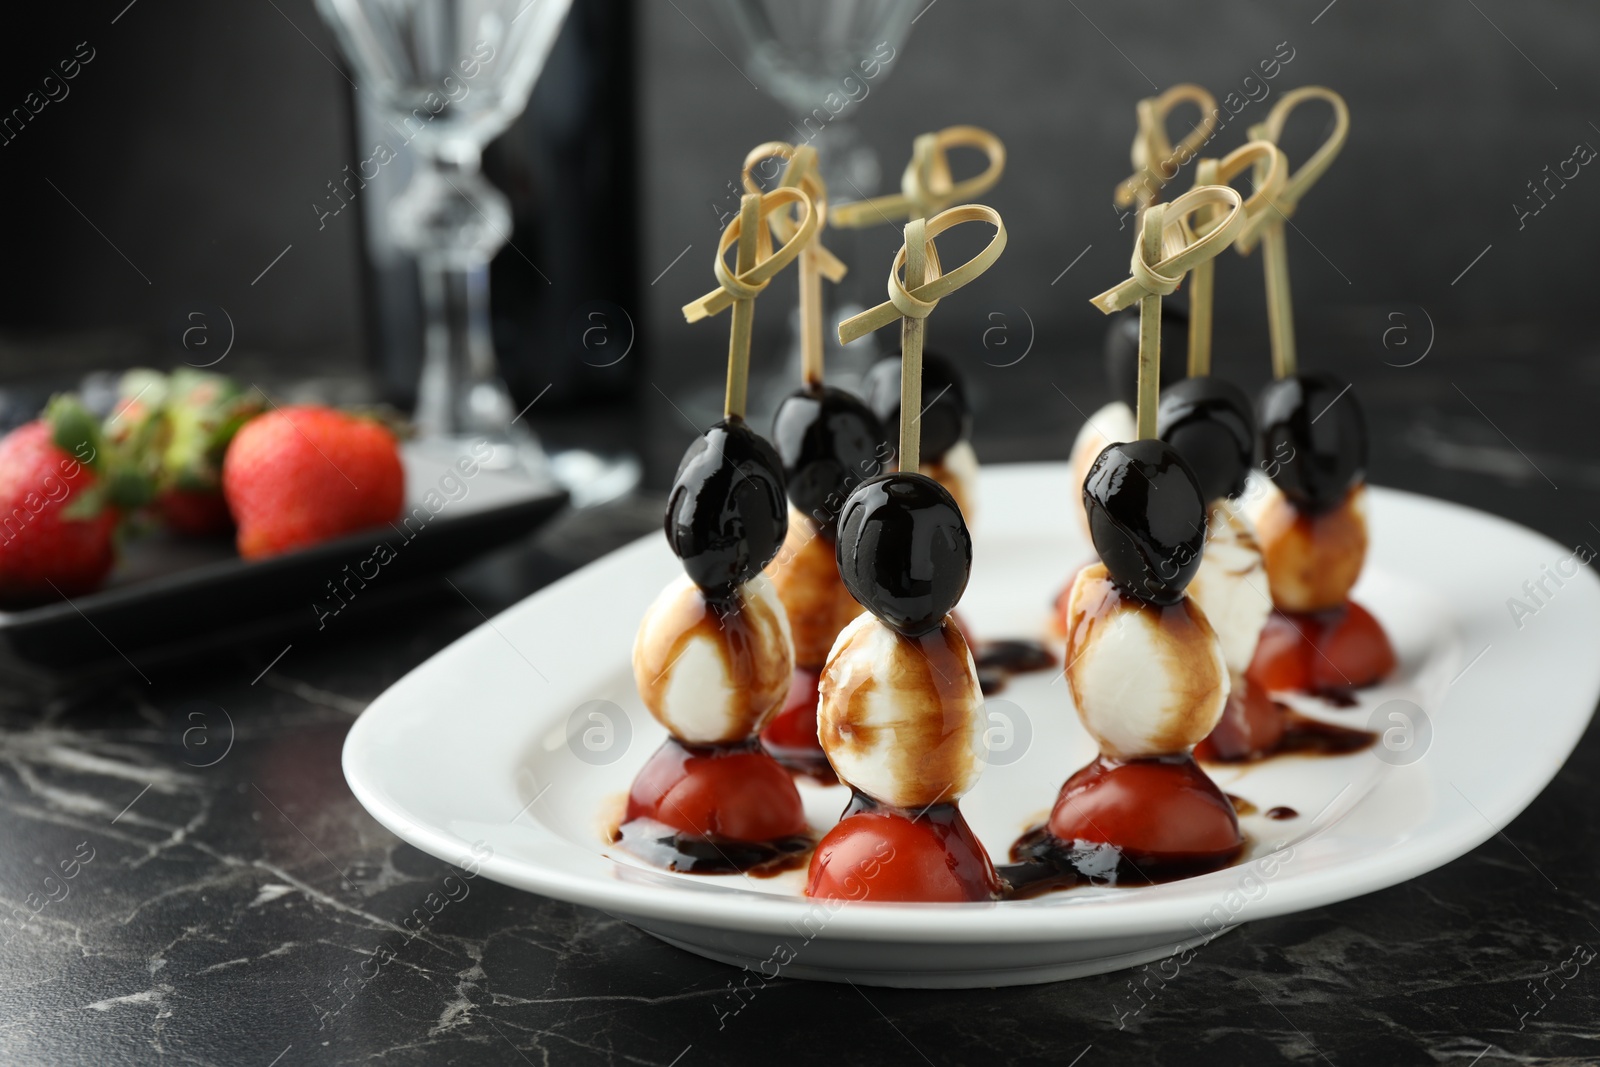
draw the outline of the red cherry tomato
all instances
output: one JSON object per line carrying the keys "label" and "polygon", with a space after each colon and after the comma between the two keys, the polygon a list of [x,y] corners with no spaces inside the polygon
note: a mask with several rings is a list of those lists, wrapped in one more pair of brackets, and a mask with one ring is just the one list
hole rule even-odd
{"label": "red cherry tomato", "polygon": [[1283,709],[1273,702],[1268,691],[1247,677],[1242,684],[1235,684],[1220,720],[1209,736],[1195,748],[1195,758],[1204,761],[1234,761],[1261,757],[1275,751],[1284,737],[1286,722]]}
{"label": "red cherry tomato", "polygon": [[1047,826],[1060,842],[1083,841],[1115,845],[1137,863],[1143,860],[1180,860],[1233,853],[1244,841],[1231,802],[1189,757],[1179,759],[1137,760],[1118,764],[1100,758],[1076,773],[1064,784]]}
{"label": "red cherry tomato", "polygon": [[1292,618],[1274,610],[1263,629],[1252,661],[1247,671],[1247,678],[1268,691],[1302,691],[1310,686],[1310,674],[1307,658],[1311,653],[1313,634],[1305,632],[1308,626],[1315,630],[1321,629],[1314,617],[1300,616]]}
{"label": "red cherry tomato", "polygon": [[1359,604],[1349,602],[1331,611],[1312,614],[1296,614],[1274,611],[1266,624],[1247,674],[1249,678],[1270,691],[1317,691],[1346,690],[1375,685],[1395,669],[1396,656],[1379,622]]}
{"label": "red cherry tomato", "polygon": [[1360,688],[1377,683],[1393,671],[1397,663],[1394,651],[1381,626],[1369,612],[1352,601],[1326,623],[1318,643],[1320,654],[1310,657],[1309,664],[1312,689]]}
{"label": "red cherry tomato", "polygon": [[999,880],[986,853],[956,808],[948,807],[944,816],[930,812],[914,820],[908,813],[892,810],[867,811],[845,817],[825,836],[812,857],[806,894],[815,898],[901,902],[956,902],[993,900],[999,893]]}
{"label": "red cherry tomato", "polygon": [[762,742],[770,749],[786,753],[823,755],[818,739],[817,711],[819,671],[796,666],[790,690],[783,706],[761,733]]}
{"label": "red cherry tomato", "polygon": [[670,738],[640,771],[630,791],[625,821],[648,817],[686,834],[746,842],[765,842],[805,833],[807,828],[801,799],[788,772],[766,753],[754,748],[686,748]]}

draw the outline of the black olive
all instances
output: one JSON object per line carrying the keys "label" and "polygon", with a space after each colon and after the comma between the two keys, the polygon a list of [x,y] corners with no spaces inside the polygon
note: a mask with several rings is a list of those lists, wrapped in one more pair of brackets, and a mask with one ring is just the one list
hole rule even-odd
{"label": "black olive", "polygon": [[670,493],[664,521],[666,538],[692,580],[711,595],[726,596],[734,586],[755,576],[774,558],[786,537],[788,518],[781,462],[772,445],[735,417],[719,422],[689,446],[680,465]]}
{"label": "black olive", "polygon": [[[960,373],[951,361],[935,353],[926,351],[923,355],[919,461],[923,463],[938,462],[951,447],[970,436],[971,415]],[[863,391],[867,404],[890,434],[897,432],[900,416],[901,366],[899,354],[878,361],[868,372]]]}
{"label": "black olive", "polygon": [[839,388],[809,385],[784,399],[775,415],[772,437],[783,466],[789,499],[796,509],[812,517],[824,535],[831,539],[838,513],[850,491],[859,483],[879,473],[888,454],[880,422],[862,400]]}
{"label": "black olive", "polygon": [[[1121,400],[1130,407],[1136,407],[1137,394],[1139,331],[1139,310],[1135,307],[1114,314],[1107,329],[1104,350],[1105,368],[1112,397]],[[1188,314],[1183,308],[1168,300],[1163,302],[1161,317],[1161,389],[1165,388],[1183,378],[1186,372],[1188,344]]]}
{"label": "black olive", "polygon": [[904,471],[880,476],[858,486],[847,499],[838,523],[837,561],[842,580],[853,597],[892,629],[912,638],[937,629],[962,597],[970,573],[972,550],[970,534],[958,506],[947,490],[927,476]]}
{"label": "black olive", "polygon": [[1113,581],[1128,594],[1158,605],[1176,604],[1200,565],[1206,532],[1206,501],[1195,474],[1174,447],[1156,438],[1108,445],[1095,460],[1081,490],[1093,542]]}
{"label": "black olive", "polygon": [[1364,478],[1368,455],[1367,431],[1362,408],[1346,382],[1328,374],[1302,374],[1270,382],[1260,394],[1259,413],[1264,466],[1282,492],[1300,509],[1313,514],[1335,508]]}
{"label": "black olive", "polygon": [[1202,376],[1183,379],[1163,389],[1158,415],[1158,435],[1176,449],[1198,477],[1204,497],[1209,501],[1241,494],[1254,453],[1256,430],[1252,406],[1246,394],[1232,383],[1217,377]]}

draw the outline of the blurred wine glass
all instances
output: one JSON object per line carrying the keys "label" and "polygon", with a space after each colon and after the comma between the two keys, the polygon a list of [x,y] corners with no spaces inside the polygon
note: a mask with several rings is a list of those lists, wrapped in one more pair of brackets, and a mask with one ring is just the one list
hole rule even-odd
{"label": "blurred wine glass", "polygon": [[[831,202],[861,199],[877,193],[883,172],[878,155],[850,119],[862,102],[879,88],[898,57],[923,0],[717,0],[744,45],[751,77],[775,96],[790,114],[789,127],[778,139],[815,146]],[[824,330],[829,382],[848,388],[856,387],[878,351],[871,341],[842,348],[830,329]],[[824,319],[831,324],[862,309],[859,295],[870,271],[853,271],[841,287],[824,287]],[[754,384],[761,405],[775,405],[799,374],[801,356],[796,311],[785,382],[760,381]],[[855,236],[847,231],[829,230],[823,241],[847,263],[855,263]]]}
{"label": "blurred wine glass", "polygon": [[337,37],[364,93],[371,93],[386,124],[414,150],[417,164],[411,182],[391,206],[389,222],[397,243],[415,254],[420,276],[424,318],[423,363],[416,414],[420,446],[446,459],[478,440],[487,440],[495,451],[485,465],[549,479],[548,465],[536,438],[514,410],[510,394],[497,372],[489,324],[488,263],[508,238],[512,221],[507,198],[481,176],[481,150],[522,112],[570,7],[570,0],[317,0],[317,7]]}
{"label": "blurred wine glass", "polygon": [[883,173],[877,155],[849,120],[858,105],[881,83],[903,44],[920,3],[916,0],[720,0],[721,6],[745,44],[751,75],[789,110],[793,127],[785,139],[813,144],[818,150],[823,175],[833,199],[854,199],[874,193]]}

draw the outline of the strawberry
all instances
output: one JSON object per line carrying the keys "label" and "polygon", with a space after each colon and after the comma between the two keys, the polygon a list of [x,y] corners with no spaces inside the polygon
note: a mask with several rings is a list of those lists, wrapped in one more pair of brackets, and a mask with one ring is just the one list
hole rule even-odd
{"label": "strawberry", "polygon": [[169,375],[143,369],[127,372],[120,381],[119,400],[105,427],[106,434],[155,484],[155,512],[169,529],[190,536],[212,536],[232,532],[234,524],[221,491],[221,465],[226,450],[238,428],[265,409],[260,394],[245,390],[225,375],[180,368]]}
{"label": "strawberry", "polygon": [[115,536],[122,506],[138,506],[144,497],[141,481],[116,462],[93,417],[69,396],[53,399],[44,418],[21,426],[0,440],[0,603],[15,607],[94,591],[104,580],[115,562]]}
{"label": "strawberry", "polygon": [[237,547],[244,558],[261,558],[317,543],[351,532],[395,520],[404,499],[404,473],[394,435],[378,423],[315,404],[279,408],[247,423],[237,433],[223,460],[222,484],[227,503],[238,525]]}
{"label": "strawberry", "polygon": [[235,523],[221,490],[219,474],[217,484],[208,488],[186,489],[173,486],[162,489],[155,498],[155,506],[161,520],[169,529],[189,537],[213,537],[228,533],[235,529]]}

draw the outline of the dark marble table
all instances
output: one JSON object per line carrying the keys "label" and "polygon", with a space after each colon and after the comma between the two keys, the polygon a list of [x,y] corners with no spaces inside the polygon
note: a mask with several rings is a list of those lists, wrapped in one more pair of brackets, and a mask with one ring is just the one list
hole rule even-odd
{"label": "dark marble table", "polygon": [[[1600,1060],[1600,963],[1571,963],[1600,942],[1599,740],[1592,728],[1571,760],[1521,818],[1469,855],[1404,885],[1310,912],[1247,925],[1207,946],[1171,980],[1153,968],[1037,987],[949,992],[898,991],[776,980],[740,1002],[729,990],[737,972],[667,946],[604,914],[477,880],[414,939],[398,924],[440,886],[447,867],[382,831],[349,794],[338,764],[344,734],[367,702],[425,657],[540,585],[657,524],[659,502],[649,497],[565,517],[523,546],[433,583],[271,663],[281,646],[264,639],[123,683],[46,698],[0,692],[0,901],[9,909],[56,895],[0,948],[0,1063],[24,1065],[182,1063],[290,1067],[303,1064],[875,1063],[1295,1063],[1574,1064]],[[1600,474],[1592,434],[1569,437],[1600,362],[1583,353],[1562,364],[1572,389],[1547,389],[1524,367],[1485,353],[1394,371],[1378,364],[1352,370],[1374,426],[1374,479],[1498,511],[1571,545],[1600,536]],[[1063,455],[1078,417],[1026,369],[1007,379],[1016,418],[977,439],[989,458]],[[660,448],[680,449],[688,429],[660,429]],[[1525,729],[1538,729],[1539,708],[1507,709]],[[368,982],[381,945],[396,957]],[[678,416],[649,412],[660,428]]]}

